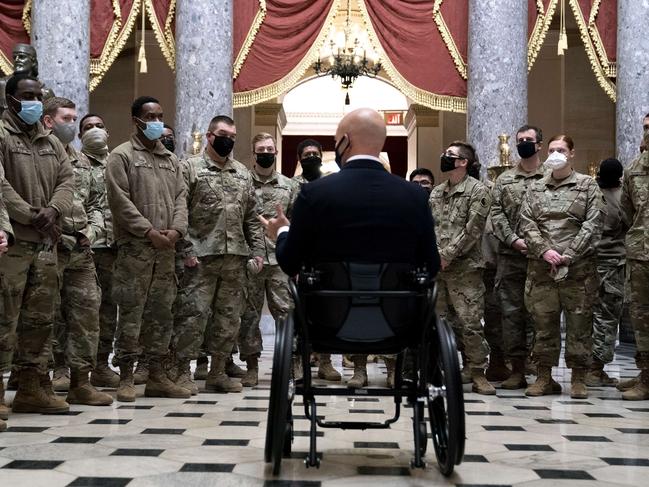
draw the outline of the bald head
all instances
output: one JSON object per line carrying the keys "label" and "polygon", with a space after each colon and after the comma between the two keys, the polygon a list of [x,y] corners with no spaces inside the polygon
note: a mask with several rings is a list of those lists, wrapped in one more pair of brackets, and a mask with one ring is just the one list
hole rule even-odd
{"label": "bald head", "polygon": [[386,137],[386,127],[383,118],[377,111],[367,108],[361,108],[351,112],[344,117],[339,124],[336,133],[335,140],[338,148],[338,152],[341,153],[343,163],[352,156],[359,155],[369,155],[378,157],[384,145]]}

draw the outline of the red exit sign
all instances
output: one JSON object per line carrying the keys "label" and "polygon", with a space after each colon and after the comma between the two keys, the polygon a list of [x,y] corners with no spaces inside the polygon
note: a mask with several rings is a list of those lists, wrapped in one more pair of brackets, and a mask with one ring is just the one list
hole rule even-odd
{"label": "red exit sign", "polygon": [[396,111],[392,112],[386,111],[384,114],[384,118],[386,125],[403,125],[403,111]]}

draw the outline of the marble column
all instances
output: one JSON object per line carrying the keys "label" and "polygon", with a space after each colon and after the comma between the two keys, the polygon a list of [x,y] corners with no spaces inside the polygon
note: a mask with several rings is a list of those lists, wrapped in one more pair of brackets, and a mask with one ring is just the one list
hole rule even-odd
{"label": "marble column", "polygon": [[649,112],[649,36],[638,34],[649,25],[649,0],[618,0],[617,7],[617,100],[616,111],[616,136],[617,156],[624,165],[630,164],[639,154],[639,146],[642,139],[642,124],[644,116]]}
{"label": "marble column", "polygon": [[77,111],[80,117],[88,113],[89,101],[90,29],[90,2],[74,0],[33,0],[32,14],[31,41],[37,51],[39,70],[39,79],[58,96],[70,99],[77,105]]}
{"label": "marble column", "polygon": [[180,151],[185,152],[191,145],[191,134],[193,126],[204,135],[211,119],[218,114],[232,116],[232,63],[233,41],[233,0],[193,0],[177,2],[176,13],[176,115],[175,122]]}
{"label": "marble column", "polygon": [[[491,165],[499,165],[498,136],[503,133],[512,135],[519,127],[527,122],[527,78],[528,2],[517,0],[469,0],[468,71],[468,102],[467,125],[468,139],[476,148],[484,171]],[[512,150],[515,154],[515,149],[512,143]]]}

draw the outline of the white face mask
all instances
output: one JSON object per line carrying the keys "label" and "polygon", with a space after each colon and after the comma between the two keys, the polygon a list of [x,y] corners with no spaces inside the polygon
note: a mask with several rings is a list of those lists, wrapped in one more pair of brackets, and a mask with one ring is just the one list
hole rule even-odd
{"label": "white face mask", "polygon": [[544,164],[546,168],[553,170],[561,169],[568,165],[568,161],[567,157],[563,154],[558,152],[552,152],[548,157]]}

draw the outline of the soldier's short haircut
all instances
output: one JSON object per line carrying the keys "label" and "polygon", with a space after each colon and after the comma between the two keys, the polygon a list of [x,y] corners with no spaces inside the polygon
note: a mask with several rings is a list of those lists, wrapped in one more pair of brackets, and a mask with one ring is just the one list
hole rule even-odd
{"label": "soldier's short haircut", "polygon": [[133,117],[140,117],[142,113],[142,108],[144,104],[150,103],[154,103],[159,104],[160,102],[156,98],[149,96],[141,96],[136,99],[133,103],[131,107],[131,113]]}
{"label": "soldier's short haircut", "polygon": [[460,158],[468,160],[467,170],[474,163],[480,162],[479,161],[475,147],[464,141],[455,141],[448,145],[451,147],[457,147]]}
{"label": "soldier's short haircut", "polygon": [[38,79],[26,73],[17,73],[10,77],[7,82],[5,86],[5,95],[9,95],[13,96],[17,93],[19,83],[24,80],[29,80],[39,82]]}
{"label": "soldier's short haircut", "polygon": [[322,155],[322,145],[317,141],[313,139],[308,138],[300,142],[297,147],[297,155],[298,159],[301,158],[302,153],[306,147],[316,147],[321,155]]}
{"label": "soldier's short haircut", "polygon": [[94,113],[88,113],[81,118],[79,122],[79,129],[81,130],[85,121],[89,118],[100,118],[105,125],[105,121],[104,119],[101,115]]}
{"label": "soldier's short haircut", "polygon": [[409,181],[411,181],[417,176],[424,176],[429,178],[434,185],[434,175],[429,169],[421,167],[423,168],[417,168],[412,171],[409,176]]}
{"label": "soldier's short haircut", "polygon": [[267,140],[272,140],[275,147],[277,146],[275,138],[269,133],[263,132],[261,132],[254,136],[251,142],[252,151],[254,152],[255,150],[255,145],[260,142]]}
{"label": "soldier's short haircut", "polygon": [[43,116],[48,115],[52,117],[56,116],[57,113],[60,108],[64,108],[75,109],[76,107],[75,103],[67,98],[61,97],[51,97],[43,102]]}
{"label": "soldier's short haircut", "polygon": [[226,115],[216,115],[210,122],[208,128],[208,132],[212,132],[216,127],[219,123],[223,123],[226,125],[231,126],[235,126],[235,124],[234,120],[230,117]]}
{"label": "soldier's short haircut", "polygon": [[534,131],[536,135],[536,141],[537,143],[541,143],[543,139],[543,137],[542,130],[538,127],[526,124],[526,125],[521,126],[516,132],[516,136],[522,132],[526,132],[530,130]]}

